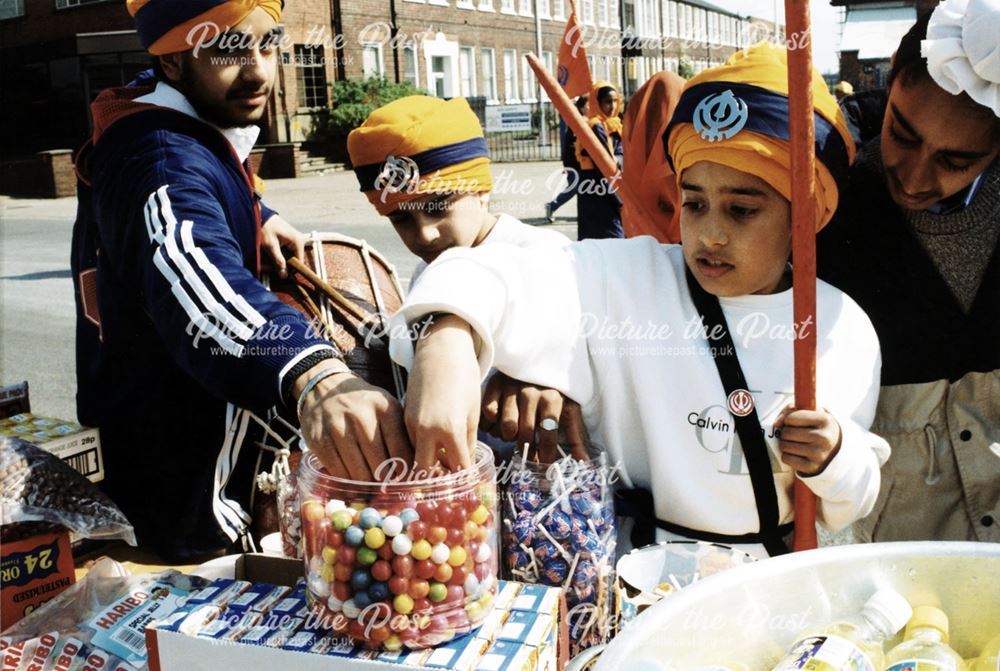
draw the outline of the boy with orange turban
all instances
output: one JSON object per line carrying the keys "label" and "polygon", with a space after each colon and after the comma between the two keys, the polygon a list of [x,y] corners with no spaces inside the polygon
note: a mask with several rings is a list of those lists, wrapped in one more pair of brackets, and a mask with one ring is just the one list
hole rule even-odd
{"label": "boy with orange turban", "polygon": [[[578,203],[578,240],[614,238],[624,238],[621,219],[621,200],[596,166],[584,147],[578,143],[576,149],[577,158],[580,165],[580,176],[577,193]],[[589,117],[588,123],[598,139],[620,166],[623,159],[623,137],[622,122],[619,117],[623,104],[620,94],[610,82],[599,81],[594,83],[588,98]]]}
{"label": "boy with orange turban", "polygon": [[[363,124],[348,135],[348,149],[360,187],[377,211],[388,218],[407,248],[421,259],[410,280],[411,289],[431,262],[448,249],[499,244],[525,247],[560,248],[570,243],[569,238],[557,232],[525,224],[507,213],[493,214],[488,205],[492,184],[488,149],[480,121],[464,98],[445,100],[428,96],[411,96],[393,101],[372,112]],[[506,441],[516,438],[510,426],[511,412],[499,417],[505,405],[503,398],[520,396],[522,406],[537,407],[538,417],[560,419],[565,403],[559,392],[524,387],[500,374],[491,378],[486,391],[483,429]],[[555,430],[541,432],[540,446],[546,447],[556,438]],[[533,442],[532,422],[520,422],[532,436],[522,435],[523,442]]]}
{"label": "boy with orange turban", "polygon": [[445,100],[429,96],[409,96],[389,103],[371,113],[364,123],[348,135],[348,150],[361,189],[378,212],[389,219],[407,248],[422,260],[411,279],[411,286],[427,265],[447,249],[497,243],[527,246],[538,244],[561,246],[569,243],[569,239],[558,233],[528,225],[507,214],[492,214],[489,208],[489,196],[493,186],[488,148],[479,119],[463,97]]}
{"label": "boy with orange turban", "polygon": [[[787,79],[786,51],[760,43],[688,82],[665,137],[683,197],[681,223],[683,246],[661,245],[652,238],[574,243],[555,254],[499,246],[448,252],[429,268],[394,319],[392,355],[411,370],[405,417],[420,465],[468,451],[464,417],[477,400],[479,378],[491,367],[524,380],[553,387],[581,404],[590,439],[620,465],[624,487],[649,489],[652,496],[632,496],[636,544],[682,537],[734,544],[760,556],[783,552],[794,514],[793,483],[800,478],[817,496],[819,521],[832,528],[842,528],[870,511],[879,490],[879,465],[888,458],[888,444],[869,431],[877,400],[880,360],[878,341],[866,315],[838,289],[818,282],[817,324],[793,325],[789,261],[791,246]],[[844,121],[820,74],[813,78],[816,123],[818,202],[816,227],[823,227],[837,205],[838,176],[849,166],[853,146]],[[817,391],[820,411],[794,409],[792,340],[805,328],[818,328]],[[401,335],[400,325],[424,322],[417,342]]]}
{"label": "boy with orange turban", "polygon": [[298,415],[306,441],[332,471],[362,479],[393,450],[408,451],[398,402],[351,376],[335,345],[318,336],[305,317],[270,293],[259,281],[262,246],[283,270],[282,245],[303,254],[303,236],[259,202],[248,157],[258,135],[276,74],[281,0],[128,0],[141,41],[156,59],[157,81],[102,92],[93,103],[94,135],[77,162],[83,184],[72,249],[78,309],[77,348],[79,415],[84,423],[99,426],[107,465],[104,487],[133,522],[139,541],[168,560],[182,562],[237,547],[250,549],[248,505],[255,475],[257,427],[251,416],[277,407]]}

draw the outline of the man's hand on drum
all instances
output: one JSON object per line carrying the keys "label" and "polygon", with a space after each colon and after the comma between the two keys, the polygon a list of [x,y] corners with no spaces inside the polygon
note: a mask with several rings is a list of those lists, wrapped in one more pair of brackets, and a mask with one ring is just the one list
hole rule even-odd
{"label": "man's hand on drum", "polygon": [[471,327],[459,317],[445,314],[429,317],[417,342],[414,362],[408,382],[406,405],[404,412],[405,426],[414,449],[417,470],[432,473],[438,463],[451,472],[470,467],[479,419],[480,375]]}
{"label": "man's hand on drum", "polygon": [[482,398],[482,415],[480,427],[498,438],[532,446],[537,449],[537,461],[550,464],[558,455],[557,445],[562,444],[576,459],[588,459],[588,453],[586,433],[579,404],[567,398],[555,390],[524,383],[497,372],[488,381]]}
{"label": "man's hand on drum", "polygon": [[307,394],[301,405],[300,426],[305,442],[331,474],[341,477],[367,481],[375,481],[381,465],[391,458],[400,459],[408,466],[413,463],[413,452],[408,440],[400,404],[389,392],[369,384],[352,373],[342,361],[332,359],[321,362],[302,375],[293,385],[294,398],[298,399],[309,381],[318,374],[328,369],[336,372],[320,380]]}
{"label": "man's hand on drum", "polygon": [[263,225],[261,229],[261,247],[268,252],[281,278],[287,278],[287,268],[286,253],[305,263],[305,250],[308,237],[293,226],[279,215],[274,214]]}

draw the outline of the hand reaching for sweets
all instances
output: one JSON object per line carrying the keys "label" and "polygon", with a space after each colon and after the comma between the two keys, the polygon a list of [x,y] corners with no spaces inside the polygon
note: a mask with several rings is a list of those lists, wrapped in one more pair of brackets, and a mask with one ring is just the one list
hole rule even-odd
{"label": "hand reaching for sweets", "polygon": [[518,381],[498,371],[488,381],[483,395],[481,428],[499,438],[535,447],[538,453],[537,461],[541,463],[552,463],[557,457],[557,445],[561,443],[579,460],[588,460],[588,443],[579,404],[565,397],[558,391]]}
{"label": "hand reaching for sweets", "polygon": [[840,426],[833,416],[822,410],[798,410],[789,405],[778,415],[773,426],[780,431],[779,447],[782,453],[782,461],[793,468],[799,475],[808,477],[820,474],[826,467],[840,449],[842,434]]}
{"label": "hand reaching for sweets", "polygon": [[416,353],[408,384],[404,418],[407,431],[416,453],[415,460],[417,470],[431,473],[438,462],[451,472],[470,467],[480,412],[480,375],[471,328],[465,321],[455,315],[437,315],[424,329],[416,345]]}
{"label": "hand reaching for sweets", "polygon": [[[298,412],[302,433],[306,443],[332,475],[364,481],[374,481],[380,465],[391,457],[402,459],[408,464],[412,462],[412,453],[403,422],[402,409],[396,399],[385,390],[371,385],[354,375],[341,360],[327,360],[318,364],[301,376],[292,388],[296,399],[306,392]],[[318,381],[308,390],[304,389],[311,379],[319,377]]]}

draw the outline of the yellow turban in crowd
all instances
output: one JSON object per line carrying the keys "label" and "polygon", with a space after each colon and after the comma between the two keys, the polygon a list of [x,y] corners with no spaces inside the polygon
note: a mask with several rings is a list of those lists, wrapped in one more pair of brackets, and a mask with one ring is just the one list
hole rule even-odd
{"label": "yellow turban in crowd", "polygon": [[409,96],[394,101],[372,112],[363,124],[349,134],[347,142],[350,158],[362,190],[380,213],[385,215],[398,208],[400,203],[414,200],[431,193],[479,193],[492,191],[488,149],[480,121],[465,99],[460,97],[445,101],[431,96]]}
{"label": "yellow turban in crowd", "polygon": [[190,50],[196,46],[189,38],[193,30],[203,24],[213,24],[213,29],[204,37],[210,39],[240,23],[258,6],[267,12],[276,22],[280,22],[283,0],[127,0],[127,9],[134,18],[141,43],[154,56]]}
{"label": "yellow turban in crowd", "polygon": [[[735,54],[721,66],[706,70],[688,81],[664,137],[668,154],[679,179],[684,170],[699,161],[710,161],[761,177],[787,199],[791,200],[790,146],[788,124],[787,54],[785,49],[763,42]],[[854,145],[844,117],[821,75],[814,69],[812,81],[816,144],[816,225],[818,231],[829,222],[838,206],[839,185],[844,183],[848,168],[854,157]]]}

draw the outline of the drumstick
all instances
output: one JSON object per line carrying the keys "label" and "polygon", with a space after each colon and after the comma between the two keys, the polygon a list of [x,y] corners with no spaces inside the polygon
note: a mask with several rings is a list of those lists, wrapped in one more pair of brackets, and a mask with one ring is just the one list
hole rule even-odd
{"label": "drumstick", "polygon": [[302,263],[298,258],[293,257],[287,260],[288,266],[295,271],[301,274],[338,305],[352,316],[362,322],[366,321],[367,317],[361,310],[342,294],[323,280],[312,270]]}
{"label": "drumstick", "polygon": [[652,221],[654,219],[622,176],[617,164],[600,141],[585,119],[578,111],[562,88],[535,55],[528,53],[526,58],[540,85],[546,92],[557,111],[591,158],[595,165],[619,196],[623,202],[627,201],[631,207],[642,217]]}
{"label": "drumstick", "polygon": [[[793,236],[793,310],[797,336],[794,342],[794,378],[795,408],[812,410],[816,409],[816,273],[815,136],[812,85],[812,63],[809,0],[785,0],[789,102],[789,132],[791,140],[791,209]],[[798,477],[794,480],[794,552],[817,548],[816,519],[816,499],[812,492]]]}

